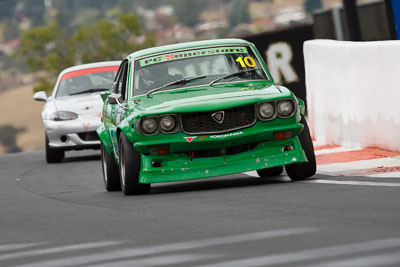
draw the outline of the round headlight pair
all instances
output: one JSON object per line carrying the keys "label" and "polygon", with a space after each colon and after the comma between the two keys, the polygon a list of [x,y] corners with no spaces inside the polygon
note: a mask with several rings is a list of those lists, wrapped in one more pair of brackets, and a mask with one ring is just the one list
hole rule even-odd
{"label": "round headlight pair", "polygon": [[278,102],[277,103],[277,111],[278,115],[282,117],[286,117],[292,114],[292,113],[294,109],[293,102],[289,100],[283,100]]}
{"label": "round headlight pair", "polygon": [[146,134],[152,134],[156,132],[159,126],[163,132],[170,132],[174,130],[176,127],[176,121],[174,117],[169,115],[167,115],[165,116],[160,117],[159,122],[156,117],[148,117],[141,120],[140,125],[142,131]]}
{"label": "round headlight pair", "polygon": [[[290,100],[281,100],[276,102],[276,111],[279,117],[287,117],[291,115],[293,113],[294,109],[293,102]],[[275,103],[273,102],[266,102],[258,105],[258,112],[261,119],[268,120],[274,118],[275,114]]]}

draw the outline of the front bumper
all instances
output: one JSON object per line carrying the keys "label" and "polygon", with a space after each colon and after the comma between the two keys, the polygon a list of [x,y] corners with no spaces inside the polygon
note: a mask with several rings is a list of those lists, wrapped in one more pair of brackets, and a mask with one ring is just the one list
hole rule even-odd
{"label": "front bumper", "polygon": [[[186,153],[176,153],[172,155],[161,156],[153,155],[142,155],[141,160],[142,169],[140,175],[139,183],[151,183],[175,181],[189,180],[217,176],[243,172],[273,167],[302,162],[308,162],[297,137],[293,137],[288,139],[277,141],[272,141],[259,143],[255,148],[249,151],[233,155],[208,158],[194,158],[192,161]],[[152,167],[152,161],[157,161],[162,163],[162,167]],[[292,146],[293,150],[287,151],[283,151],[284,146]]]}
{"label": "front bumper", "polygon": [[90,133],[94,134],[97,137],[96,131],[97,127],[101,124],[100,117],[96,114],[89,115],[80,115],[78,119],[75,120],[63,121],[43,120],[45,130],[49,140],[49,145],[52,149],[69,150],[94,149],[100,149],[100,142],[97,138],[95,139],[85,140],[80,137],[83,133],[89,134]]}
{"label": "front bumper", "polygon": [[[235,132],[220,135],[208,136],[197,136],[190,142],[185,140],[186,136],[180,133],[163,136],[155,136],[146,140],[134,142],[134,146],[137,151],[141,153],[141,169],[139,183],[151,183],[175,181],[189,180],[224,175],[273,167],[308,161],[298,139],[297,135],[302,131],[303,125],[294,121],[293,119],[292,123],[272,122],[258,122],[252,127]],[[195,157],[191,160],[188,152],[200,150],[204,151],[222,149],[251,144],[251,147],[243,152],[206,157]],[[169,146],[170,154],[166,155],[155,155],[150,153],[146,153],[150,147],[165,145]],[[276,141],[273,134],[280,131],[293,131],[292,137]],[[292,150],[285,151],[288,146]]]}

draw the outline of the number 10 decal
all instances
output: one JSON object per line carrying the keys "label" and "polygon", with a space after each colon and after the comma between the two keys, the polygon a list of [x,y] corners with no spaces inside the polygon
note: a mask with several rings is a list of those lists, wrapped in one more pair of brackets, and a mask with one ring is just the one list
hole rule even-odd
{"label": "number 10 decal", "polygon": [[248,56],[246,57],[244,57],[244,60],[242,57],[238,57],[236,60],[236,62],[239,62],[242,68],[243,67],[247,67],[245,66],[251,67],[255,67],[256,65],[256,63],[254,59]]}

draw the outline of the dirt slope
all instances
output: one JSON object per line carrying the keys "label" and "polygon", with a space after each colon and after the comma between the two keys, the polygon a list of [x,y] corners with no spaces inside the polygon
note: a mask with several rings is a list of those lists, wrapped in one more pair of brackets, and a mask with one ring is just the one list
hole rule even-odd
{"label": "dirt slope", "polygon": [[31,151],[44,150],[44,130],[41,118],[41,112],[44,102],[38,102],[33,100],[33,94],[32,85],[11,89],[9,89],[0,93],[0,154],[7,153],[7,147],[12,146],[13,139],[12,135],[16,135],[16,144],[13,146],[17,148],[15,151],[21,150],[24,151]]}

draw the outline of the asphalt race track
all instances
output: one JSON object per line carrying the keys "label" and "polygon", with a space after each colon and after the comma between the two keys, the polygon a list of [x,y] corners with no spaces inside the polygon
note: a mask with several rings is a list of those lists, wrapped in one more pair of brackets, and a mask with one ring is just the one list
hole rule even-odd
{"label": "asphalt race track", "polygon": [[371,186],[367,184],[319,183],[318,180],[328,181],[365,180],[365,177],[334,177],[317,174],[311,182],[291,182],[284,176],[267,179],[261,179],[242,174],[185,182],[153,185],[150,195],[125,197],[121,192],[106,193],[103,187],[100,158],[97,151],[89,154],[69,153],[67,159],[59,164],[46,164],[43,152],[18,153],[0,156],[0,266],[202,266],[400,266],[400,178],[392,179],[391,183],[398,186]]}

